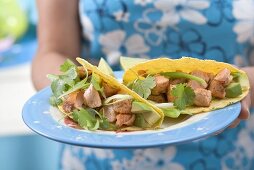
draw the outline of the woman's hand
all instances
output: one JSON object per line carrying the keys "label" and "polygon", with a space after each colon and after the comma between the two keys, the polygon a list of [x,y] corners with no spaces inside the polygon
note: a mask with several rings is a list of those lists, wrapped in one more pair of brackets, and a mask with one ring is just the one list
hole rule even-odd
{"label": "woman's hand", "polygon": [[250,84],[250,89],[249,93],[241,102],[241,112],[237,119],[228,127],[233,128],[234,128],[239,124],[241,120],[247,120],[249,118],[250,114],[250,110],[249,110],[252,105],[253,108],[254,102],[254,96],[253,92],[254,84],[254,67],[245,67],[241,69],[246,72],[249,78]]}
{"label": "woman's hand", "polygon": [[32,79],[35,89],[39,90],[49,85],[50,81],[46,77],[47,74],[59,74],[59,66],[68,58],[73,60],[81,54],[81,34],[78,11],[79,0],[57,0],[51,1],[37,0],[38,12],[39,16],[38,33],[38,47],[37,52],[32,64]]}

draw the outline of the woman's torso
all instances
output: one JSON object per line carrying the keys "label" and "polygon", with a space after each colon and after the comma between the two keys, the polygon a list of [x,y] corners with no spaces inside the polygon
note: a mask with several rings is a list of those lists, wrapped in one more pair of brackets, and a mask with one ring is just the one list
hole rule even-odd
{"label": "woman's torso", "polygon": [[[94,60],[99,59],[102,55],[115,69],[119,69],[119,58],[121,55],[145,58],[154,58],[162,56],[173,58],[178,58],[182,56],[190,56],[205,59],[213,59],[242,66],[251,64],[254,65],[254,59],[250,57],[253,53],[254,37],[254,0],[242,0],[236,1],[226,0],[222,1],[218,0],[211,1],[207,0],[159,0],[155,1],[149,0],[80,0],[80,17],[85,41],[85,45],[88,45],[88,51],[85,55]],[[187,144],[162,148],[157,148],[141,150],[105,150],[99,149],[81,148],[70,146],[64,146],[62,165],[64,170],[71,166],[77,169],[138,169],[142,170],[171,169],[177,170],[187,169],[194,170],[205,169],[209,170],[216,169],[224,169],[249,170],[254,169],[254,127],[251,122],[254,122],[254,117],[251,117],[249,121],[240,125],[236,129],[227,130],[222,134],[203,140]]]}
{"label": "woman's torso", "polygon": [[[88,41],[90,46],[89,51],[89,58],[98,59],[102,56],[106,58],[110,64],[116,67],[119,61],[119,56],[123,55],[128,56],[148,58],[156,58],[162,56],[173,58],[178,58],[182,56],[190,56],[204,59],[205,58],[236,64],[240,66],[250,63],[251,46],[254,45],[254,0],[235,1],[227,0],[222,1],[218,0],[208,1],[210,0],[176,0],[172,1],[166,0],[158,0],[156,1],[148,0],[80,0],[80,18],[83,29],[83,35]],[[254,63],[252,58],[252,65]]]}

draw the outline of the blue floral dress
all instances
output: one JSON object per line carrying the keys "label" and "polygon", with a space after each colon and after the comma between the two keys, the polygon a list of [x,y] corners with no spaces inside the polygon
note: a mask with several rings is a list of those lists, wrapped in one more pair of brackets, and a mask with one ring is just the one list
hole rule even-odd
{"label": "blue floral dress", "polygon": [[[84,52],[85,59],[98,60],[102,55],[115,69],[119,69],[119,57],[121,55],[145,58],[154,58],[162,56],[172,58],[178,58],[182,56],[190,56],[202,59],[212,59],[229,63],[239,66],[254,65],[254,0],[170,0],[80,0],[80,18],[83,29],[84,44],[84,48],[89,49]],[[102,170],[106,169],[121,170],[212,170],[218,169],[229,170],[254,170],[254,116],[251,116],[249,120],[241,123],[237,128],[227,130],[216,136],[203,140],[181,145],[159,148],[127,150],[117,150],[101,149],[83,148],[67,145],[63,147],[61,165],[61,169]]]}

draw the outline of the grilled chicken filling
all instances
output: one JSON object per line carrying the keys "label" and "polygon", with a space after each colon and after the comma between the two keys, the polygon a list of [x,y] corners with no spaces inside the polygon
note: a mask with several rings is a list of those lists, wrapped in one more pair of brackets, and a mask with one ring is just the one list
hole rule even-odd
{"label": "grilled chicken filling", "polygon": [[[128,126],[132,126],[135,120],[135,116],[136,115],[131,112],[132,106],[132,99],[121,100],[119,101],[115,100],[114,99],[112,104],[107,105],[103,106],[103,102],[104,98],[103,97],[95,88],[91,83],[88,88],[85,90],[78,90],[71,93],[64,97],[64,101],[62,105],[63,110],[67,113],[71,113],[72,112],[76,109],[85,108],[92,108],[98,110],[102,109],[103,113],[103,116],[109,121],[107,122],[113,123],[118,127]],[[104,82],[102,82],[103,91],[105,95],[105,97],[109,97],[114,95],[118,93],[119,89],[112,87],[108,84]],[[78,73],[84,76],[82,72]]]}
{"label": "grilled chicken filling", "polygon": [[193,70],[190,74],[205,81],[207,83],[201,83],[198,81],[194,79],[180,78],[169,78],[165,76],[160,75],[156,75],[154,76],[156,85],[151,91],[151,95],[147,99],[159,103],[172,102],[176,99],[175,98],[172,94],[172,90],[176,87],[177,84],[187,83],[185,84],[192,89],[195,94],[195,97],[193,103],[194,105],[198,106],[209,107],[212,100],[212,97],[221,99],[225,98],[226,94],[225,88],[231,83],[233,78],[231,75],[231,71],[225,68],[219,72],[215,75],[198,70]]}

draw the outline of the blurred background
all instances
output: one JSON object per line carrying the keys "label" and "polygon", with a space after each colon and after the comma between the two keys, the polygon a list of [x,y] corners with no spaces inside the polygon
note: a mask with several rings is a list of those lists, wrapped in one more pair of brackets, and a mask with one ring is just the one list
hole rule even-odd
{"label": "blurred background", "polygon": [[25,124],[23,123],[21,114],[23,105],[28,98],[32,96],[35,92],[30,79],[30,69],[31,61],[35,53],[37,45],[36,34],[37,17],[35,0],[0,0],[0,102],[0,170],[52,170],[57,168],[58,160],[58,155],[60,147],[59,143],[47,139],[37,135],[27,128]]}

